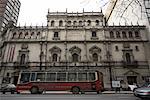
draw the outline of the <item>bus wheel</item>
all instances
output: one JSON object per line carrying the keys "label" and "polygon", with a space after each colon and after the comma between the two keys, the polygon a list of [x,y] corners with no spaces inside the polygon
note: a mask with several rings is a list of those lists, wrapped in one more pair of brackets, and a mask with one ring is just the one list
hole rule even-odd
{"label": "bus wheel", "polygon": [[79,94],[80,90],[80,88],[78,87],[73,87],[72,89],[72,93],[75,94]]}
{"label": "bus wheel", "polygon": [[38,87],[32,87],[30,90],[31,94],[37,94],[39,91]]}

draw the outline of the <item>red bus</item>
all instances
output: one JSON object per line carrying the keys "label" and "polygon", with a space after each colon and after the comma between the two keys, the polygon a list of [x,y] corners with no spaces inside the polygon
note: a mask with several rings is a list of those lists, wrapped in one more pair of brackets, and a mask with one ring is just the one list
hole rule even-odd
{"label": "red bus", "polygon": [[95,91],[98,95],[103,89],[103,85],[100,77],[101,77],[98,71],[55,71],[51,72],[37,71],[21,71],[18,80],[17,88],[17,92],[20,93],[24,91],[30,91],[31,94],[43,93],[41,92],[45,91],[70,91],[74,94],[83,93],[87,91]]}

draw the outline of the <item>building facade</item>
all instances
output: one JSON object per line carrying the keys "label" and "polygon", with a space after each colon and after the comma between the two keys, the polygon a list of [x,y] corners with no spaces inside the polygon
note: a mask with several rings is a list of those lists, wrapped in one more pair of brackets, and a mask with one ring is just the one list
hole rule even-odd
{"label": "building facade", "polygon": [[47,16],[47,26],[33,26],[13,27],[7,30],[7,33],[5,34],[4,47],[5,53],[1,56],[3,56],[3,60],[1,66],[0,72],[3,79],[0,81],[3,83],[5,82],[17,83],[18,75],[21,70],[28,70],[33,71],[42,70],[46,71],[51,70],[97,70],[103,75],[103,79],[104,87],[107,89],[111,88],[111,83],[113,80],[117,80],[121,81],[121,83],[126,85],[135,83],[140,84],[144,83],[145,81],[149,81],[150,75],[149,76],[150,71],[149,66],[147,60],[147,49],[145,49],[146,45],[148,41],[147,36],[147,31],[145,26],[109,26],[105,25],[105,21],[104,16],[101,12],[85,12],[79,13],[57,12],[49,12]]}
{"label": "building facade", "polygon": [[9,21],[13,21],[14,25],[18,24],[17,23],[18,18],[19,14],[20,6],[21,4],[19,0],[0,0],[0,32],[2,32],[6,26],[9,22]]}

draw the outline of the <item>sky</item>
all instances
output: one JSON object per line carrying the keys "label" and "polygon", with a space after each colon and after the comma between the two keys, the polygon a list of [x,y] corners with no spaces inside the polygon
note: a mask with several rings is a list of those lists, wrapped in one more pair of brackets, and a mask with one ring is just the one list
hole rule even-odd
{"label": "sky", "polygon": [[103,6],[105,5],[108,0],[20,0],[21,4],[20,12],[18,21],[18,25],[22,26],[26,25],[27,26],[37,26],[46,25],[47,20],[46,16],[48,13],[48,8],[50,12],[65,12],[67,7],[67,11],[70,12],[82,12],[84,7],[84,11],[100,11]]}

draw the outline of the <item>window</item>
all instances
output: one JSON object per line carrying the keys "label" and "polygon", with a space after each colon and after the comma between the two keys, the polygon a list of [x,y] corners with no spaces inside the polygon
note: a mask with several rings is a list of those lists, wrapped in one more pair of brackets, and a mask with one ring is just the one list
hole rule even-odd
{"label": "window", "polygon": [[21,32],[20,31],[19,36],[20,39],[23,38],[23,33]]}
{"label": "window", "polygon": [[94,81],[96,79],[95,74],[96,73],[89,73],[89,81]]}
{"label": "window", "polygon": [[76,26],[77,24],[76,20],[75,22],[74,20],[73,25]]}
{"label": "window", "polygon": [[61,21],[63,20],[59,21],[59,26],[63,26],[63,21]]}
{"label": "window", "polygon": [[82,26],[82,21],[79,21],[79,26]]}
{"label": "window", "polygon": [[125,38],[127,38],[126,32],[124,30],[122,33],[122,37]]}
{"label": "window", "polygon": [[87,79],[87,73],[78,73],[78,80],[81,81],[86,81]]}
{"label": "window", "polygon": [[57,59],[58,55],[57,54],[53,54],[52,59],[53,57],[52,61],[54,62],[57,62]]}
{"label": "window", "polygon": [[73,62],[78,62],[79,60],[78,59],[79,55],[75,53],[72,55],[73,60],[72,58]]}
{"label": "window", "polygon": [[56,73],[47,73],[47,76],[46,81],[55,81],[56,77]]}
{"label": "window", "polygon": [[129,38],[133,38],[133,35],[131,31],[129,31]]}
{"label": "window", "polygon": [[34,37],[34,32],[32,32],[31,35],[31,39],[35,38]]}
{"label": "window", "polygon": [[119,51],[119,50],[118,46],[115,46],[115,50],[118,51]]}
{"label": "window", "polygon": [[41,38],[40,37],[40,32],[38,32],[37,35],[37,39]]}
{"label": "window", "polygon": [[16,32],[14,32],[12,38],[13,39],[17,38],[16,37]]}
{"label": "window", "polygon": [[140,37],[140,35],[138,31],[135,31],[135,37],[138,38]]}
{"label": "window", "polygon": [[97,62],[98,61],[98,57],[97,53],[94,53],[93,56],[93,61]]}
{"label": "window", "polygon": [[20,64],[25,64],[25,59],[26,55],[24,54],[21,55]]}
{"label": "window", "polygon": [[6,75],[8,78],[10,74],[8,73]]}
{"label": "window", "polygon": [[58,32],[54,32],[54,38],[57,38],[58,36]]}
{"label": "window", "polygon": [[95,31],[92,32],[92,37],[97,37],[97,35]]}
{"label": "window", "polygon": [[139,47],[137,46],[135,46],[135,50],[138,51],[139,51]]}
{"label": "window", "polygon": [[66,73],[57,73],[57,81],[66,81]]}
{"label": "window", "polygon": [[27,33],[26,31],[25,36],[24,38],[27,39],[28,37],[28,31]]}
{"label": "window", "polygon": [[51,21],[51,26],[53,27],[55,23],[54,21]]}
{"label": "window", "polygon": [[91,26],[91,21],[89,19],[87,22],[87,26]]}
{"label": "window", "polygon": [[126,61],[127,63],[131,63],[131,58],[129,53],[126,53],[125,57],[126,55]]}
{"label": "window", "polygon": [[37,73],[36,81],[45,81],[45,73]]}
{"label": "window", "polygon": [[110,33],[110,38],[114,38],[114,34],[111,30]]}
{"label": "window", "polygon": [[99,20],[96,20],[96,26],[100,25],[99,24]]}
{"label": "window", "polygon": [[20,83],[24,83],[29,82],[30,77],[30,73],[21,73]]}
{"label": "window", "polygon": [[66,23],[70,26],[71,25],[71,21],[69,21]]}
{"label": "window", "polygon": [[68,81],[77,81],[77,73],[68,73]]}
{"label": "window", "polygon": [[35,81],[35,73],[32,73],[31,76],[31,81]]}
{"label": "window", "polygon": [[116,38],[122,38],[120,36],[120,32],[118,30],[116,33]]}

